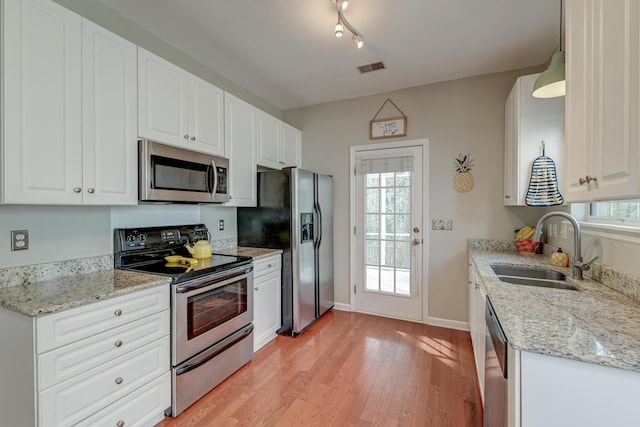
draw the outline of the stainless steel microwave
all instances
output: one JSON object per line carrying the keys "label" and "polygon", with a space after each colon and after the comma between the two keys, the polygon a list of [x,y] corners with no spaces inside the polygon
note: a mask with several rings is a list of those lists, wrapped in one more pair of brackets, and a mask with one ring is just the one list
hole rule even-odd
{"label": "stainless steel microwave", "polygon": [[230,196],[228,192],[229,166],[229,160],[227,159],[147,140],[139,140],[139,201],[144,202],[204,203],[224,203],[230,201]]}

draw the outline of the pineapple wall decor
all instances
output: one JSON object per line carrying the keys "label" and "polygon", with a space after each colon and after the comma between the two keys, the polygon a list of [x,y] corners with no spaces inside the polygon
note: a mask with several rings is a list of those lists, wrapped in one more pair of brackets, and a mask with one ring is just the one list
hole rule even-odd
{"label": "pineapple wall decor", "polygon": [[474,159],[471,158],[469,153],[465,155],[460,154],[455,160],[454,163],[456,174],[454,175],[453,184],[455,191],[462,193],[468,192],[472,190],[474,186],[474,178],[471,172],[473,165]]}

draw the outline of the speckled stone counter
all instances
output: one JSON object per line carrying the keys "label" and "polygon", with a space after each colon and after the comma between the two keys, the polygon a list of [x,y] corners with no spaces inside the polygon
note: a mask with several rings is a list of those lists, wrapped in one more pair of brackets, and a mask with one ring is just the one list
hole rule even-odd
{"label": "speckled stone counter", "polygon": [[[515,253],[487,251],[471,247],[468,252],[481,277],[482,284],[490,299],[509,341],[515,349],[525,351],[551,355],[585,362],[640,372],[640,302],[624,295],[603,284],[590,280],[577,281],[572,278],[570,269],[551,266],[548,258],[540,255],[532,256],[522,256]],[[567,275],[567,281],[578,287],[577,291],[516,285],[500,281],[491,268],[491,264],[525,265],[534,267],[561,271]]]}
{"label": "speckled stone counter", "polygon": [[107,270],[53,279],[45,281],[8,287],[0,289],[0,306],[33,317],[57,312],[93,302],[126,294],[144,289],[169,283],[171,278],[155,275],[111,269]]}
{"label": "speckled stone counter", "polygon": [[278,254],[281,254],[283,251],[279,249],[257,248],[249,247],[232,247],[219,250],[218,249],[214,250],[215,253],[232,255],[237,256],[249,256],[256,260]]}

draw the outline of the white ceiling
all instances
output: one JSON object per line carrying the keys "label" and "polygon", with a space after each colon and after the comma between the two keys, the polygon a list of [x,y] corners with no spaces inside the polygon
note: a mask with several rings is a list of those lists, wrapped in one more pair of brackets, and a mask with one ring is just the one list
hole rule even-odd
{"label": "white ceiling", "polygon": [[[347,31],[341,40],[332,34],[337,18],[335,7],[329,0],[98,0],[181,50],[191,55],[221,74],[281,109],[310,105],[465,77],[543,64],[559,43],[560,19],[560,1],[551,0],[351,0],[345,14],[350,23],[365,37],[365,47],[359,50],[354,47]],[[387,70],[360,75],[355,66],[384,60]]]}

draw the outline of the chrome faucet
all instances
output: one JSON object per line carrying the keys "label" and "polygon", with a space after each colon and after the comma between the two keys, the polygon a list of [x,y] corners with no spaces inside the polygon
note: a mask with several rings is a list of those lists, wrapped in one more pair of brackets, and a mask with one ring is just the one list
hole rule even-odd
{"label": "chrome faucet", "polygon": [[573,277],[579,280],[583,280],[583,271],[586,271],[590,269],[590,265],[600,257],[597,256],[585,264],[581,254],[581,231],[580,226],[576,219],[571,215],[564,212],[558,211],[556,212],[551,212],[544,215],[538,220],[534,237],[534,241],[540,242],[543,229],[543,224],[546,219],[555,216],[559,216],[568,219],[574,227],[574,254],[572,268],[573,266]]}

